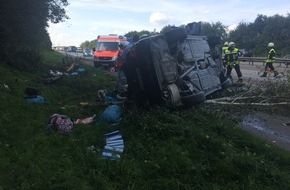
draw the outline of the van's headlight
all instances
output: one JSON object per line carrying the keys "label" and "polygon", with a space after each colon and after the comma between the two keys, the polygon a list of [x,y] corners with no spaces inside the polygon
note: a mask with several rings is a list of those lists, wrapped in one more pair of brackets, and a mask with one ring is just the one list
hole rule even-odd
{"label": "van's headlight", "polygon": [[112,59],[112,61],[116,61],[117,60],[117,56],[114,56]]}

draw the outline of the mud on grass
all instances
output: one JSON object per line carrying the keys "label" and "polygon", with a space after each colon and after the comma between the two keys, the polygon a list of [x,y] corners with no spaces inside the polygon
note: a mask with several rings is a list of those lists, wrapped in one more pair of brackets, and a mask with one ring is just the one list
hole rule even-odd
{"label": "mud on grass", "polygon": [[216,94],[211,101],[211,105],[206,105],[205,107],[209,106],[211,111],[222,115],[226,115],[231,118],[236,120],[239,122],[239,126],[252,134],[256,137],[263,139],[267,143],[283,149],[283,150],[290,151],[290,113],[289,82],[285,81],[279,83],[270,81],[265,81],[258,84],[249,84],[237,85],[225,91]]}

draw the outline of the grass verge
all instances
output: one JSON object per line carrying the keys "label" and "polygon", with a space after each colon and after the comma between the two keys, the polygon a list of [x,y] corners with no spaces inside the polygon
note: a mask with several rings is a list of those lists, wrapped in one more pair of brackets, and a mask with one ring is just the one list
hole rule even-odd
{"label": "grass verge", "polygon": [[[82,124],[74,126],[73,131],[67,135],[60,135],[53,132],[48,133],[44,129],[50,116],[55,113],[67,115],[74,120],[78,118],[88,117],[94,114],[99,115],[108,106],[96,103],[98,89],[105,89],[109,91],[114,89],[115,78],[95,68],[80,64],[87,71],[77,76],[65,76],[51,85],[45,85],[40,79],[46,76],[51,68],[55,69],[62,66],[62,56],[49,53],[45,55],[46,63],[41,71],[32,73],[16,70],[1,64],[0,108],[2,112],[0,122],[0,189],[134,189],[264,189],[290,189],[290,170],[289,154],[273,147],[262,141],[256,139],[236,126],[236,121],[229,119],[225,115],[207,111],[210,107],[199,106],[187,109],[173,110],[157,106],[144,110],[132,105],[124,105],[122,119],[119,125],[95,122],[86,125]],[[103,159],[100,152],[93,153],[86,148],[92,145],[97,145],[101,150],[104,145],[104,134],[117,129],[120,130],[125,143],[125,151],[121,156],[121,161]],[[38,88],[46,101],[45,105],[27,103],[24,98],[24,90],[28,87]],[[80,101],[93,103],[84,107],[79,105]]]}

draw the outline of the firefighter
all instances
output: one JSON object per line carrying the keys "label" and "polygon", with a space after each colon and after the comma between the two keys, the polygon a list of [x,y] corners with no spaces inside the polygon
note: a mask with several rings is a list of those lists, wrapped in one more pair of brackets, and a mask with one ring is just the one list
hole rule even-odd
{"label": "firefighter", "polygon": [[267,75],[267,69],[269,68],[274,72],[274,76],[275,78],[278,74],[278,73],[273,66],[273,64],[275,61],[275,55],[276,53],[274,49],[274,44],[275,43],[271,42],[268,44],[269,52],[268,50],[266,61],[265,59],[266,64],[264,73],[259,77],[266,77]]}
{"label": "firefighter", "polygon": [[227,75],[227,77],[232,79],[231,72],[233,68],[235,69],[238,77],[238,81],[241,82],[242,82],[242,74],[241,72],[239,63],[238,58],[241,54],[241,53],[237,47],[236,49],[236,46],[234,42],[230,42],[229,45],[229,46],[225,51],[225,59],[227,67],[226,77]]}
{"label": "firefighter", "polygon": [[228,47],[229,43],[226,41],[223,46],[221,51],[223,52],[221,52],[222,58],[223,66],[226,67],[225,54],[225,50],[229,48]]}

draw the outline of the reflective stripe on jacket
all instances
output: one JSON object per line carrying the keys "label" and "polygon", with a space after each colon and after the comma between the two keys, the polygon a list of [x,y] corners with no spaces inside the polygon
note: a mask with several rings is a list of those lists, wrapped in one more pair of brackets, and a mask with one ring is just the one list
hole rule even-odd
{"label": "reflective stripe on jacket", "polygon": [[239,49],[237,48],[232,49],[234,50],[230,50],[228,47],[225,51],[225,59],[227,63],[227,65],[229,65],[233,66],[237,64],[239,64],[238,59],[240,52],[239,54]]}
{"label": "reflective stripe on jacket", "polygon": [[223,61],[225,57],[225,50],[228,49],[228,46],[223,46],[222,49],[222,57]]}
{"label": "reflective stripe on jacket", "polygon": [[272,47],[268,53],[266,61],[266,63],[271,63],[275,62],[275,55],[276,53],[274,49]]}

